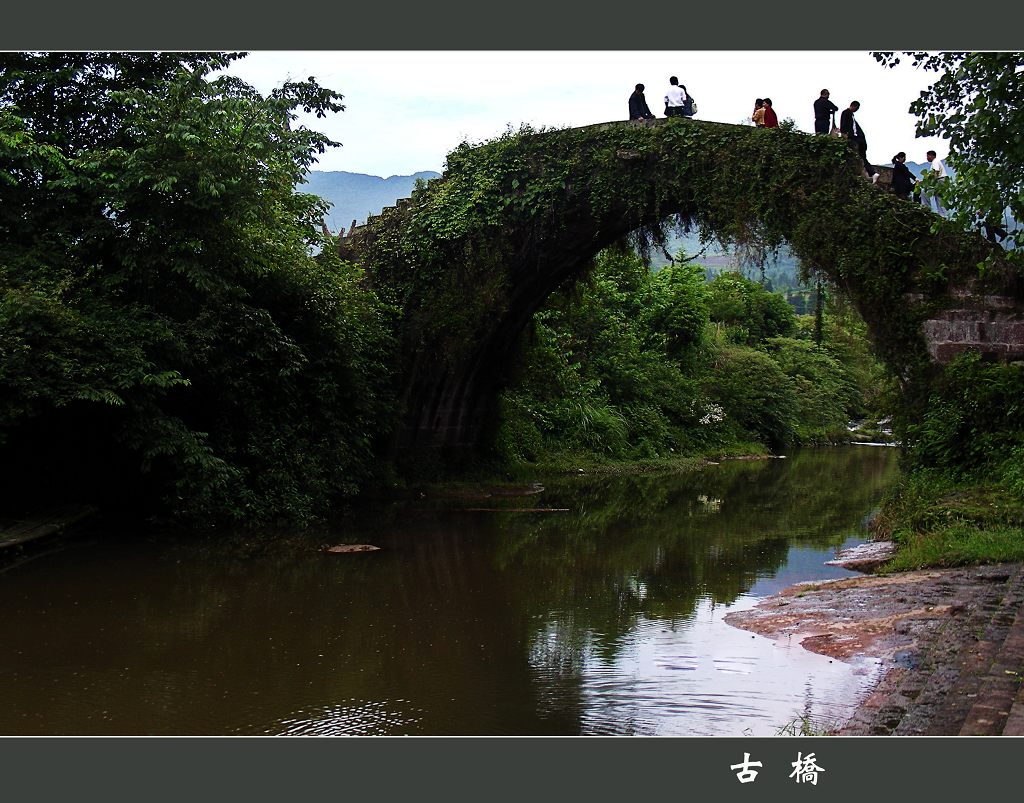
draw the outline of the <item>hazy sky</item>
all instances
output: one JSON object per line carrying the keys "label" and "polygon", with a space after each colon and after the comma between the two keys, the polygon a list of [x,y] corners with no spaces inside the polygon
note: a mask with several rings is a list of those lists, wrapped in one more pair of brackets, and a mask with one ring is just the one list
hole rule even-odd
{"label": "hazy sky", "polygon": [[346,110],[321,120],[311,116],[301,122],[343,143],[322,156],[316,170],[339,170],[383,176],[406,175],[423,170],[442,171],[447,153],[464,140],[479,142],[499,136],[510,126],[563,127],[626,119],[628,97],[636,83],[645,83],[648,103],[655,115],[663,116],[663,97],[670,75],[677,75],[698,103],[698,119],[732,123],[748,122],[755,97],[770,96],[781,121],[790,116],[802,131],[813,131],[812,104],[824,87],[841,111],[855,98],[862,103],[857,117],[867,135],[869,160],[885,165],[897,151],[907,151],[909,161],[923,162],[926,149],[935,149],[941,159],[948,155],[946,140],[914,138],[914,119],[906,109],[935,76],[902,64],[894,69],[883,68],[868,52],[840,51],[579,52],[531,51],[259,51],[237,62],[231,71],[265,93],[286,80],[314,77],[322,84],[343,94]]}

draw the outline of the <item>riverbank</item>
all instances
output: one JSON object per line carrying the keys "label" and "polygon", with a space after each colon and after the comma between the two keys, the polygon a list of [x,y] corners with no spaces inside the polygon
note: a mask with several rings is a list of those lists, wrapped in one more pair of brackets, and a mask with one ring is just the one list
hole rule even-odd
{"label": "riverbank", "polygon": [[779,640],[798,643],[806,649],[844,661],[876,661],[880,670],[878,683],[863,699],[851,718],[832,732],[844,735],[1024,735],[1024,563],[1008,563],[983,566],[925,570],[797,584],[765,600],[754,609],[727,614],[728,624]]}

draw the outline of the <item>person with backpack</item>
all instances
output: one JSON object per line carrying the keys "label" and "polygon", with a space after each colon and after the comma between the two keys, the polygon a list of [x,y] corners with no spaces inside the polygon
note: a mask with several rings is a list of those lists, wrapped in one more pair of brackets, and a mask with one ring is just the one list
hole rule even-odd
{"label": "person with backpack", "polygon": [[691,118],[697,113],[697,106],[695,101],[692,96],[689,95],[685,85],[680,85],[684,94],[683,115],[684,117]]}

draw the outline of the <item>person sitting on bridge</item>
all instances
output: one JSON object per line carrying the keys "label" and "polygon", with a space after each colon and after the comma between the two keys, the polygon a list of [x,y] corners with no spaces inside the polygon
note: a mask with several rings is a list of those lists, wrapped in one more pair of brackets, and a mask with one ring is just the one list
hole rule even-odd
{"label": "person sitting on bridge", "polygon": [[764,110],[764,127],[769,128],[774,128],[778,127],[778,120],[777,115],[772,106],[772,102],[770,98],[763,98]]}
{"label": "person sitting on bridge", "polygon": [[1007,227],[999,220],[997,215],[987,215],[983,212],[979,210],[978,214],[979,226],[986,239],[993,243],[1000,242],[1008,237],[1009,233]]}
{"label": "person sitting on bridge", "polygon": [[645,85],[641,83],[638,83],[629,98],[629,120],[641,120],[656,119],[647,104],[644,93]]}
{"label": "person sitting on bridge", "polygon": [[683,111],[686,97],[686,93],[679,85],[678,79],[676,76],[670,77],[670,86],[665,95],[665,117],[683,116]]}
{"label": "person sitting on bridge", "polygon": [[756,127],[764,127],[764,116],[765,112],[764,107],[764,102],[762,98],[756,98],[755,104],[751,119]]}

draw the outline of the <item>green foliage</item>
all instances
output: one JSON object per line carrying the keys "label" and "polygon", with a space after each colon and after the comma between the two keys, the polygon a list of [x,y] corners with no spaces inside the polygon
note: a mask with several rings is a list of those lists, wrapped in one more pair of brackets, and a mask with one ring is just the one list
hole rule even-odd
{"label": "green foliage", "polygon": [[684,361],[702,341],[705,329],[710,319],[708,307],[708,295],[703,272],[699,265],[688,263],[675,263],[656,273],[651,280],[651,292],[644,311],[646,318],[645,325],[652,338],[660,338],[666,355],[677,361]]}
{"label": "green foliage", "polygon": [[519,380],[504,396],[502,421],[497,451],[508,459],[533,459],[559,451],[579,451],[616,459],[649,459],[687,448],[705,437],[696,422],[708,404],[693,377],[680,366],[694,362],[706,320],[702,275],[697,267],[682,266],[653,275],[637,256],[625,250],[610,250],[600,255],[589,278],[574,290],[553,295],[547,307],[535,316]]}
{"label": "green foliage", "polygon": [[849,418],[863,411],[873,377],[861,361],[878,370],[867,351],[862,324],[848,308],[826,315],[825,340],[820,346],[807,339],[768,337],[756,349],[731,342],[709,326],[709,300],[717,298],[720,310],[733,299],[737,313],[728,332],[747,342],[751,330],[761,334],[795,327],[795,319],[782,298],[733,273],[707,285],[701,266],[682,261],[653,274],[635,253],[612,248],[599,256],[587,280],[572,291],[558,292],[535,318],[519,380],[503,398],[498,452],[508,461],[538,461],[563,451],[601,455],[614,459],[643,459],[715,449],[727,451],[730,444],[758,442],[776,450],[799,444],[846,441]]}
{"label": "green foliage", "polygon": [[0,55],[0,174],[6,182],[0,220],[0,434],[6,442],[5,463],[24,469],[12,481],[22,488],[42,487],[52,477],[71,490],[119,499],[161,497],[166,510],[203,521],[306,519],[358,488],[374,471],[374,441],[387,430],[392,408],[392,314],[367,287],[361,270],[325,254],[315,259],[324,202],[292,190],[316,155],[334,142],[293,122],[298,108],[321,115],[342,109],[339,95],[312,82],[287,83],[266,98],[236,78],[211,74],[237,56],[197,54],[10,54]]}
{"label": "green foliage", "polygon": [[862,404],[861,392],[846,367],[823,347],[815,344],[811,341],[786,338],[772,338],[767,343],[769,354],[793,383],[795,393],[796,413],[795,437],[799,443],[835,442],[845,440],[848,435],[846,425]]}
{"label": "green foliage", "polygon": [[896,555],[885,567],[888,572],[936,566],[951,566],[998,562],[1024,561],[1024,495],[1008,494],[1005,482],[981,482],[975,479],[957,480],[947,471],[917,468],[886,494],[877,524],[881,534],[893,538],[900,547]]}
{"label": "green foliage", "polygon": [[[1006,207],[1017,220],[1024,220],[1024,140],[1015,133],[1024,130],[1024,57],[1021,52],[944,52],[936,54],[911,52],[903,54],[918,68],[937,73],[936,81],[910,104],[909,112],[917,116],[917,135],[949,138],[948,164],[956,170],[956,181],[944,182],[937,187],[947,206],[961,223],[973,227],[979,212],[989,219],[1001,219]],[[897,53],[874,53],[878,62],[893,68],[902,61]]]}
{"label": "green foliage", "polygon": [[907,425],[906,432],[913,465],[936,468],[962,478],[972,474],[986,476],[998,471],[1024,446],[1024,372],[1019,365],[983,362],[976,354],[966,353],[949,362],[933,386],[933,392],[922,419]]}
{"label": "green foliage", "polygon": [[704,380],[707,393],[724,409],[725,421],[738,425],[774,450],[784,450],[796,443],[798,406],[796,390],[792,381],[769,355],[761,351],[738,345],[724,345],[717,353],[711,368]]}
{"label": "green foliage", "polygon": [[795,327],[795,312],[780,294],[769,292],[759,284],[735,272],[720,273],[708,286],[710,319],[726,326],[733,341],[753,346],[762,343],[770,338],[791,335]]}

